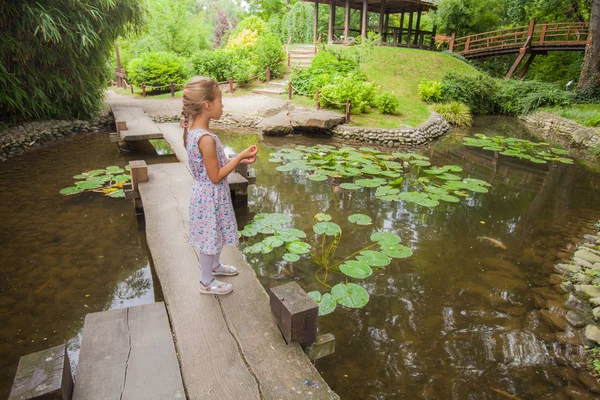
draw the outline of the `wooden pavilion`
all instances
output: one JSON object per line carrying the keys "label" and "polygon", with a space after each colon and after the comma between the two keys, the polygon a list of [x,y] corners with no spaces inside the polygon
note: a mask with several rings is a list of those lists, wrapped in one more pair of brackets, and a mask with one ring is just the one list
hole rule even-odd
{"label": "wooden pavilion", "polygon": [[[359,34],[365,39],[368,30],[377,32],[381,37],[380,44],[385,45],[407,47],[434,47],[435,27],[430,31],[421,31],[421,14],[436,8],[432,0],[303,0],[315,3],[314,30],[314,41],[318,41],[318,22],[319,4],[329,4],[328,43],[344,43],[351,37],[351,33]],[[360,10],[360,29],[351,29],[350,24],[350,10]],[[337,7],[344,7],[344,26],[335,26],[336,14]],[[378,14],[377,25],[368,25],[368,13]],[[400,21],[399,26],[393,26],[390,22],[390,15],[400,14]],[[342,31],[341,36],[336,36],[336,31]]]}

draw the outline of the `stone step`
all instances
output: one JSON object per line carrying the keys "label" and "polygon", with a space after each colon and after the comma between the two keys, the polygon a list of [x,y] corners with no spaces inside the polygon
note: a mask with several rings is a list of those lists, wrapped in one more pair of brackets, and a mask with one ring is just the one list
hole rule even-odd
{"label": "stone step", "polygon": [[276,87],[286,87],[288,83],[287,81],[270,81],[268,84],[268,85]]}
{"label": "stone step", "polygon": [[291,49],[287,51],[292,55],[296,54],[301,55],[314,55],[314,49],[310,48],[312,49]]}
{"label": "stone step", "polygon": [[295,59],[302,60],[306,59],[308,60],[312,60],[314,57],[314,55],[310,54],[303,54],[299,55],[291,54],[290,57],[293,61]]}
{"label": "stone step", "polygon": [[260,94],[277,95],[283,94],[285,90],[282,86],[281,88],[260,88],[252,89],[252,93]]}
{"label": "stone step", "polygon": [[310,64],[312,63],[312,59],[299,59],[291,58],[290,61],[291,63],[306,64]]}

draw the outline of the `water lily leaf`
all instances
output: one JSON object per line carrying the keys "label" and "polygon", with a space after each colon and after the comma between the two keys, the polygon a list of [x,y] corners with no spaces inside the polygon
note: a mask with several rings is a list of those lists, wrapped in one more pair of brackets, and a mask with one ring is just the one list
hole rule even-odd
{"label": "water lily leaf", "polygon": [[305,254],[310,252],[311,246],[308,244],[304,242],[298,241],[294,241],[296,242],[288,242],[286,245],[286,249],[290,252],[296,254]]}
{"label": "water lily leaf", "polygon": [[572,164],[575,162],[572,159],[568,158],[559,157],[558,160],[559,162],[567,164]]}
{"label": "water lily leaf", "polygon": [[422,172],[424,172],[428,174],[436,175],[445,173],[446,171],[445,169],[439,168],[430,168],[432,169],[427,169]]}
{"label": "water lily leaf", "polygon": [[354,278],[363,279],[373,274],[372,270],[367,263],[359,261],[354,260],[350,260],[339,266],[340,271],[346,275]]}
{"label": "water lily leaf", "polygon": [[349,222],[355,223],[359,225],[368,225],[372,224],[372,219],[368,215],[360,214],[353,214],[348,217]]}
{"label": "water lily leaf", "polygon": [[79,174],[72,177],[75,179],[86,179],[90,177],[91,176],[86,173],[81,173],[83,174]]}
{"label": "water lily leaf", "polygon": [[245,226],[243,230],[240,232],[242,236],[248,237],[252,237],[256,235],[258,233],[256,229],[254,227],[246,226]]}
{"label": "water lily leaf", "polygon": [[323,213],[319,213],[314,216],[314,218],[318,221],[326,221],[326,222],[331,220],[332,219],[330,215],[328,214]]}
{"label": "water lily leaf", "polygon": [[441,168],[441,169],[452,172],[462,172],[463,170],[463,168],[459,166],[455,165],[446,165]]}
{"label": "water lily leaf", "polygon": [[373,233],[370,237],[370,240],[377,242],[381,245],[387,245],[396,244],[401,242],[401,240],[399,236],[393,233],[389,232],[375,232],[377,233]]}
{"label": "water lily leaf", "polygon": [[284,172],[291,171],[295,169],[293,165],[289,164],[285,164],[287,165],[281,165],[277,167],[276,168],[277,171]]}
{"label": "water lily leaf", "polygon": [[338,225],[332,222],[317,222],[313,227],[313,231],[318,234],[324,234],[328,236],[332,236],[341,233],[341,227]]}
{"label": "water lily leaf", "polygon": [[361,186],[351,183],[342,183],[341,182],[340,187],[347,190],[356,190],[361,188]]}
{"label": "water lily leaf", "polygon": [[418,160],[410,160],[409,163],[418,166],[422,166],[424,167],[429,166],[432,164],[428,161],[422,160],[416,159]]}
{"label": "water lily leaf", "polygon": [[439,205],[439,201],[436,200],[428,197],[428,198],[423,199],[416,202],[418,204],[427,207],[431,208],[436,206]]}
{"label": "water lily leaf", "polygon": [[298,229],[292,228],[286,228],[278,231],[279,234],[284,235],[289,235],[294,236],[298,238],[306,238],[306,233]]}
{"label": "water lily leaf", "polygon": [[124,189],[120,189],[116,191],[108,194],[109,197],[118,198],[124,198],[125,196],[125,192],[122,190]]}
{"label": "water lily leaf", "polygon": [[317,174],[311,174],[313,175],[308,175],[308,178],[313,181],[324,181],[328,179],[327,175]]}
{"label": "water lily leaf", "polygon": [[274,163],[279,163],[283,161],[281,158],[277,158],[273,157],[275,158],[269,158],[268,161]]}
{"label": "water lily leaf", "polygon": [[381,179],[373,178],[375,179],[359,179],[354,182],[357,185],[363,187],[370,187],[372,188],[380,186],[385,183],[385,181]]}
{"label": "water lily leaf", "polygon": [[114,180],[117,182],[126,182],[130,181],[131,178],[130,175],[122,174],[114,177]]}
{"label": "water lily leaf", "polygon": [[96,169],[98,170],[94,170],[86,172],[87,175],[92,176],[96,176],[105,174],[105,169]]}
{"label": "water lily leaf", "polygon": [[334,297],[330,293],[326,293],[322,295],[318,291],[314,291],[307,294],[319,305],[318,315],[321,316],[329,314],[335,310],[337,303]]}
{"label": "water lily leaf", "polygon": [[284,260],[288,262],[295,262],[299,260],[300,259],[299,255],[292,253],[285,253],[283,256],[283,260]]}
{"label": "water lily leaf", "polygon": [[442,195],[438,195],[438,199],[446,202],[455,203],[459,202],[460,200],[459,198],[448,194],[444,194]]}
{"label": "water lily leaf", "polygon": [[436,175],[437,178],[445,180],[453,181],[457,181],[461,180],[461,177],[453,174],[445,173],[441,173],[443,174]]}
{"label": "water lily leaf", "polygon": [[124,168],[126,171],[130,171],[131,170],[131,166],[129,164],[124,167]]}
{"label": "water lily leaf", "polygon": [[375,195],[378,196],[388,195],[392,194],[396,194],[400,192],[400,190],[391,186],[387,185],[383,186],[381,186],[377,188]]}
{"label": "water lily leaf", "polygon": [[411,249],[405,246],[401,245],[397,245],[397,247],[392,249],[393,248],[386,248],[384,249],[382,245],[382,253],[389,257],[394,258],[398,258],[398,259],[411,257],[413,253]]}
{"label": "water lily leaf", "polygon": [[110,166],[106,167],[106,172],[108,172],[112,174],[119,174],[124,172],[124,169],[120,167],[116,166]]}
{"label": "water lily leaf", "polygon": [[360,148],[361,151],[369,153],[377,154],[381,153],[381,151],[374,149],[366,147],[361,147],[363,148]]}
{"label": "water lily leaf", "polygon": [[568,153],[568,151],[560,148],[551,148],[550,151],[555,154],[563,155],[567,155]]}
{"label": "water lily leaf", "polygon": [[400,185],[403,181],[403,179],[405,178],[401,177],[388,183],[388,185],[395,186],[396,186]]}
{"label": "water lily leaf", "polygon": [[280,238],[276,236],[271,236],[266,238],[262,241],[266,244],[273,247],[274,248],[282,246],[284,243],[284,241]]}
{"label": "water lily leaf", "polygon": [[378,167],[372,166],[367,167],[363,168],[361,172],[365,174],[374,175],[379,175],[382,171],[382,169]]}
{"label": "water lily leaf", "polygon": [[383,267],[388,265],[392,261],[389,257],[382,253],[377,251],[365,250],[359,253],[362,255],[357,257],[357,260],[365,262],[369,265],[375,267]]}
{"label": "water lily leaf", "polygon": [[343,284],[340,283],[331,288],[331,294],[337,302],[347,307],[352,308],[360,308],[364,306],[368,303],[369,299],[369,295],[367,291],[360,286],[353,283]]}
{"label": "water lily leaf", "polygon": [[72,187],[68,187],[61,190],[60,191],[59,193],[65,195],[72,195],[80,193],[84,191],[86,189],[76,186]]}
{"label": "water lily leaf", "polygon": [[87,190],[92,189],[96,189],[101,187],[102,183],[95,181],[91,181],[87,180],[85,181],[79,181],[75,183],[77,187]]}

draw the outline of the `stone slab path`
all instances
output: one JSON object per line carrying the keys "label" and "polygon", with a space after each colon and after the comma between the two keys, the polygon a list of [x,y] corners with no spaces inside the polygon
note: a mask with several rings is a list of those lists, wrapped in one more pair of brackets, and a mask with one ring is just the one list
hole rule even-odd
{"label": "stone slab path", "polygon": [[123,121],[126,122],[127,128],[126,130],[121,129],[119,133],[120,139],[123,141],[136,141],[152,139],[162,139],[162,134],[155,123],[147,116],[142,108],[136,107],[113,106],[112,110],[116,123]]}
{"label": "stone slab path", "polygon": [[144,207],[147,240],[157,275],[162,288],[179,357],[184,384],[190,399],[335,399],[339,398],[327,385],[297,343],[286,345],[271,313],[267,294],[238,249],[229,245],[224,248],[221,257],[223,262],[237,266],[240,272],[236,277],[222,278],[234,285],[234,293],[221,297],[199,294],[199,256],[188,243],[189,201],[192,178],[184,163],[152,165],[148,166],[149,180],[145,183],[140,183],[139,188]]}

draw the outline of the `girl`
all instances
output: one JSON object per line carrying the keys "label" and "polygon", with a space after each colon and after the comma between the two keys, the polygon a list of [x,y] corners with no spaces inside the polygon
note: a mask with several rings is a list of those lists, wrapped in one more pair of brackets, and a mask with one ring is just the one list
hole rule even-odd
{"label": "girl", "polygon": [[238,272],[234,266],[225,265],[218,262],[223,244],[238,245],[238,231],[229,188],[226,178],[236,167],[239,163],[251,164],[255,161],[258,150],[256,145],[249,147],[229,161],[217,136],[209,130],[209,123],[211,119],[217,120],[221,118],[223,108],[221,91],[216,81],[210,78],[195,77],[184,87],[182,113],[185,119],[185,125],[183,139],[187,150],[188,160],[194,180],[192,188],[189,211],[189,240],[191,245],[199,250],[201,270],[200,293],[221,295],[229,293],[233,290],[232,285],[217,281],[213,276],[236,276]]}

